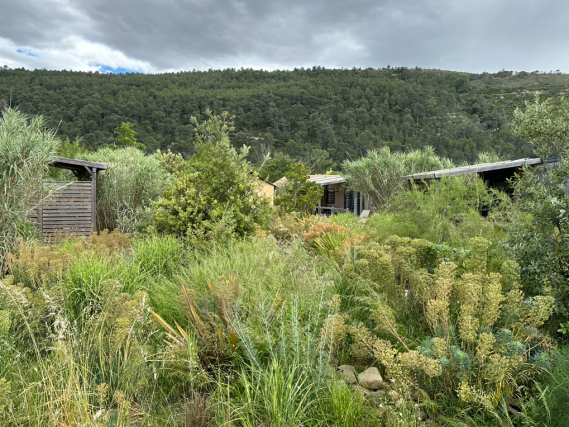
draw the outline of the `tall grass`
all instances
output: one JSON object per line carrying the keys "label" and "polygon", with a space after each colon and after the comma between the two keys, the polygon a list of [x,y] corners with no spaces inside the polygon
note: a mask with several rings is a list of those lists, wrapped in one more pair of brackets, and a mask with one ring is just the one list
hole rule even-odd
{"label": "tall grass", "polygon": [[288,364],[284,366],[276,360],[272,360],[266,369],[261,369],[253,367],[248,371],[243,371],[237,382],[237,403],[240,407],[238,419],[241,425],[254,427],[260,425],[275,427],[286,426],[298,426],[307,424],[308,420],[309,408],[315,385],[311,380],[309,373],[298,366]]}
{"label": "tall grass", "polygon": [[6,255],[12,249],[17,236],[31,231],[29,224],[29,216],[37,205],[49,195],[49,189],[42,186],[42,179],[48,168],[49,164],[56,152],[59,142],[55,137],[55,131],[45,129],[45,123],[42,117],[31,118],[16,110],[8,108],[3,111],[0,120],[0,266],[0,273],[3,269]]}
{"label": "tall grass", "polygon": [[128,232],[134,232],[139,222],[144,220],[147,214],[146,210],[163,194],[164,190],[170,183],[170,174],[161,167],[158,158],[151,156],[147,156],[138,149],[130,147],[121,149],[105,148],[85,155],[85,159],[109,164],[109,169],[99,174],[97,184],[97,224],[99,230],[107,229],[112,230],[120,227],[121,231]]}

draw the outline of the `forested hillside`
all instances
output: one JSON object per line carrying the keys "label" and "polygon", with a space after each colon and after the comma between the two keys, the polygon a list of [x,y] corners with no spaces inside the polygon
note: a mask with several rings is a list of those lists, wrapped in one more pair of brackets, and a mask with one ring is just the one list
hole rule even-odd
{"label": "forested hillside", "polygon": [[[249,144],[252,148],[250,155],[254,162],[268,149],[298,158],[303,157],[324,159],[327,153],[337,163],[349,158],[358,157],[368,149],[386,145],[396,150],[407,150],[432,145],[440,156],[450,157],[457,163],[474,160],[479,152],[492,150],[505,159],[531,155],[529,147],[518,138],[509,134],[508,125],[512,111],[538,89],[547,96],[560,96],[569,83],[569,76],[563,74],[521,73],[472,74],[459,72],[402,68],[334,70],[319,67],[289,71],[224,70],[220,71],[170,73],[155,75],[129,74],[118,75],[84,72],[11,69],[0,67],[0,104],[10,104],[29,114],[43,114],[51,126],[57,127],[59,135],[79,139],[89,149],[115,142],[115,130],[124,122],[132,122],[138,138],[149,150],[168,148],[186,154],[192,152],[191,115],[203,119],[207,107],[217,114],[226,109],[236,116],[236,128],[232,140],[235,145]],[[331,162],[322,161],[320,167],[330,166]]]}

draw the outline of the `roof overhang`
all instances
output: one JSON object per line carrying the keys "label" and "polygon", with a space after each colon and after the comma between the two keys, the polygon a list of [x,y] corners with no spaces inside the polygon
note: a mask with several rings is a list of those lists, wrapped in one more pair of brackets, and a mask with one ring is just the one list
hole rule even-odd
{"label": "roof overhang", "polygon": [[402,178],[409,180],[420,180],[439,179],[445,176],[453,176],[497,170],[521,167],[528,165],[535,165],[544,163],[541,158],[527,158],[526,159],[522,159],[475,165],[454,168],[442,170],[427,172],[404,176]]}
{"label": "roof overhang", "polygon": [[346,181],[344,177],[340,175],[314,175],[316,176],[312,176],[306,181],[311,182],[313,182],[323,186],[335,184],[339,184],[347,182]]}
{"label": "roof overhang", "polygon": [[75,159],[71,159],[60,157],[55,157],[49,166],[57,168],[78,171],[84,171],[87,169],[93,172],[93,169],[100,170],[108,170],[108,164],[79,160]]}

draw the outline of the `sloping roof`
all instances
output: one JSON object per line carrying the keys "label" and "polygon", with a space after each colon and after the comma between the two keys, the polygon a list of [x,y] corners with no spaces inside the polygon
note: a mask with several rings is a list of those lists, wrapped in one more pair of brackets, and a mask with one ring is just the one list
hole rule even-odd
{"label": "sloping roof", "polygon": [[262,181],[276,188],[278,186],[273,183],[272,183],[265,179],[260,177],[259,175],[257,178]]}
{"label": "sloping roof", "polygon": [[287,181],[286,177],[282,177],[282,178],[278,180],[273,183],[276,187],[279,187],[285,184]]}
{"label": "sloping roof", "polygon": [[405,180],[416,180],[437,179],[446,176],[452,176],[496,170],[520,167],[526,165],[532,165],[541,164],[542,160],[539,158],[527,158],[515,160],[497,162],[466,166],[434,171],[420,173],[404,176]]}
{"label": "sloping roof", "polygon": [[95,169],[100,170],[108,170],[108,164],[87,161],[60,157],[55,157],[50,166],[57,168],[63,169],[84,171],[87,168],[91,170],[95,168]]}
{"label": "sloping roof", "polygon": [[346,182],[343,176],[339,175],[311,175],[309,179],[307,180],[310,182],[314,182],[322,186],[327,185],[335,184],[344,183]]}
{"label": "sloping roof", "polygon": [[[259,175],[257,175],[257,178],[262,181],[263,181],[268,184],[273,185],[271,186],[276,187],[278,186],[274,184],[263,178]],[[255,175],[255,172],[251,170],[249,173],[251,175]]]}
{"label": "sloping roof", "polygon": [[[339,175],[326,175],[320,174],[322,175],[310,175],[308,182],[314,182],[322,186],[335,184],[342,183],[346,182],[343,176]],[[275,182],[274,185],[277,187],[284,185],[287,181],[286,177],[283,177]]]}

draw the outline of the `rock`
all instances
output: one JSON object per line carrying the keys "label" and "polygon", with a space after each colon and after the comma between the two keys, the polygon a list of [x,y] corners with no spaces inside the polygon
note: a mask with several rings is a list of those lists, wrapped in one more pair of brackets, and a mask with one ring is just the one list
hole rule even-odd
{"label": "rock", "polygon": [[381,390],[371,391],[368,390],[368,394],[366,394],[366,399],[372,404],[376,406],[384,402],[386,394],[385,391]]}
{"label": "rock", "polygon": [[394,403],[398,402],[400,398],[399,393],[394,390],[390,390],[388,393],[389,396]]}
{"label": "rock", "polygon": [[372,391],[359,385],[353,385],[355,394],[356,393],[359,393],[366,397],[372,393]]}
{"label": "rock", "polygon": [[342,365],[337,368],[337,371],[347,384],[355,384],[357,383],[356,372],[354,367],[350,365]]}
{"label": "rock", "polygon": [[383,380],[380,374],[378,369],[375,367],[370,367],[364,371],[359,374],[357,378],[358,382],[361,386],[371,390],[377,390],[383,387]]}
{"label": "rock", "polygon": [[354,392],[362,394],[371,404],[377,406],[385,401],[385,397],[386,395],[385,391],[381,390],[376,390],[374,391],[366,388],[359,385],[354,385]]}

